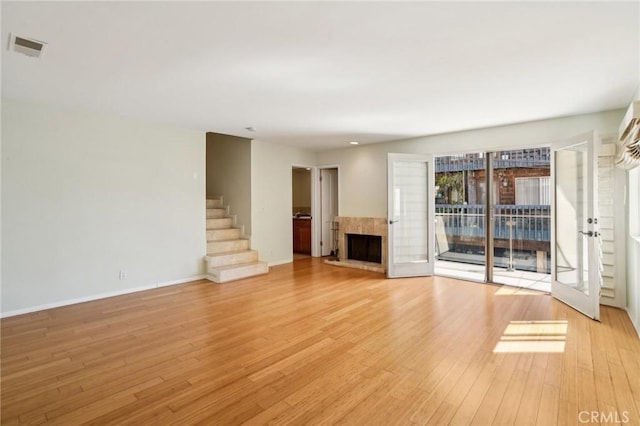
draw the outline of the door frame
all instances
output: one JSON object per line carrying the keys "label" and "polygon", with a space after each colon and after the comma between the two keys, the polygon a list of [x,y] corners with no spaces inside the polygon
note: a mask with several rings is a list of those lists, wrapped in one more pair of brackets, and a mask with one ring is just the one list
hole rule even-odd
{"label": "door frame", "polygon": [[322,205],[321,192],[320,171],[324,169],[337,169],[337,184],[338,214],[340,214],[341,198],[341,178],[340,165],[334,164],[316,166],[312,168],[312,257],[322,257],[322,252],[320,242],[322,239],[322,228],[320,220],[313,220],[313,218],[321,218]]}
{"label": "door frame", "polygon": [[[311,238],[311,256],[315,256],[316,244],[316,239],[315,231],[316,223],[313,219],[315,215],[315,204],[316,194],[318,189],[314,183],[317,178],[318,172],[317,168],[314,166],[298,163],[292,163],[290,168],[292,173],[294,168],[304,168],[310,170],[311,178],[311,185],[310,189],[311,193],[311,213],[312,217],[311,222],[312,227]],[[289,240],[292,241],[293,239],[293,231],[291,226]],[[293,184],[292,179],[290,182],[289,188],[292,192]],[[291,195],[291,206],[289,210],[292,211],[293,207],[293,201]],[[292,253],[293,255],[293,248]]]}

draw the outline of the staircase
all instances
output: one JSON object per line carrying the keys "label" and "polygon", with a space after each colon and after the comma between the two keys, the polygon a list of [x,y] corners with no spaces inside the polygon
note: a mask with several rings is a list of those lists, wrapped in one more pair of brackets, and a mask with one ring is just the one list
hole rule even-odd
{"label": "staircase", "polygon": [[206,228],[207,250],[206,260],[207,264],[207,279],[217,283],[223,283],[244,278],[269,273],[269,268],[266,262],[259,261],[258,252],[250,249],[249,240],[242,237],[242,229],[235,226],[235,217],[229,216],[227,207],[223,206],[222,197],[206,200]]}

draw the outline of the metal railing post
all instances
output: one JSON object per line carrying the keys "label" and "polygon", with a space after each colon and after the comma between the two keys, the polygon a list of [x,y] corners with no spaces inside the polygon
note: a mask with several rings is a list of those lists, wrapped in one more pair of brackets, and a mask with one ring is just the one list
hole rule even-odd
{"label": "metal railing post", "polygon": [[515,271],[514,267],[513,258],[513,215],[511,214],[510,213],[508,225],[509,227],[509,265],[507,270],[511,272]]}
{"label": "metal railing post", "polygon": [[493,152],[487,152],[485,159],[486,178],[485,215],[485,282],[489,283],[493,283],[494,246],[494,234],[493,205],[494,201],[493,192]]}

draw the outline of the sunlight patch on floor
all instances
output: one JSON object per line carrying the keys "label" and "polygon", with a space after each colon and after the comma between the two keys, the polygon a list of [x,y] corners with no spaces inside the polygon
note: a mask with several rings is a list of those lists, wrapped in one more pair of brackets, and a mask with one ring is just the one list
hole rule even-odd
{"label": "sunlight patch on floor", "polygon": [[552,353],[559,353],[564,352],[565,346],[566,336],[568,328],[568,321],[564,320],[543,320],[539,321],[511,321],[507,326],[500,340],[496,345],[493,352],[497,353],[547,352]]}

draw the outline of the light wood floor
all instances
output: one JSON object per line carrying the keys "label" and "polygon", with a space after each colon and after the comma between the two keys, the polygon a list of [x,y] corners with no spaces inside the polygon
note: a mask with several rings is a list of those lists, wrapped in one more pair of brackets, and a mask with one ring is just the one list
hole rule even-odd
{"label": "light wood floor", "polygon": [[612,424],[627,419],[629,425],[640,425],[640,342],[624,311],[602,307],[602,323],[592,321],[546,295],[442,278],[385,279],[379,274],[328,265],[311,258],[272,268],[270,275],[219,285],[201,281],[70,306],[2,320],[1,420],[3,425],[50,423],[68,425],[90,422],[97,424],[313,424],[390,425],[395,424],[568,425],[591,419],[591,412],[604,412]]}

